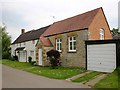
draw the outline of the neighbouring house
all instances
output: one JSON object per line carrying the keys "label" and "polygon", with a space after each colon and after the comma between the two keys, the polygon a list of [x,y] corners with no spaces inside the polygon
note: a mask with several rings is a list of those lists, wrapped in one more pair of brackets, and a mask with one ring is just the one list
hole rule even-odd
{"label": "neighbouring house", "polygon": [[97,8],[97,9],[72,17],[53,23],[40,37],[40,39],[36,46],[36,61],[38,65],[40,65],[44,66],[49,65],[46,54],[46,52],[52,49],[55,49],[59,51],[61,55],[61,58],[62,66],[69,67],[69,66],[76,67],[81,67],[85,68],[86,66],[86,54],[85,41],[88,40],[107,40],[112,39],[112,37],[108,23],[103,10],[102,8]]}
{"label": "neighbouring house", "polygon": [[35,51],[36,45],[36,44],[38,41],[40,36],[46,31],[49,26],[47,26],[36,30],[32,30],[27,32],[25,32],[25,29],[21,29],[21,34],[11,45],[11,56],[13,56],[17,55],[18,56],[18,60],[21,62],[28,62],[28,58],[29,56],[32,57],[32,61],[36,61],[36,57],[35,59],[36,55]]}
{"label": "neighbouring house", "polygon": [[113,39],[120,39],[120,34],[117,34],[113,36]]}

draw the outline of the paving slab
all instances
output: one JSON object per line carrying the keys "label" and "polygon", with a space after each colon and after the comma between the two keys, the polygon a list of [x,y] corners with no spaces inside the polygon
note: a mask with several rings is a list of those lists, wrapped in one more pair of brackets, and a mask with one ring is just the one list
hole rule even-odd
{"label": "paving slab", "polygon": [[97,83],[108,75],[109,74],[99,74],[101,75],[97,75],[95,78],[91,80],[86,83],[85,84],[85,85],[92,86],[93,86]]}

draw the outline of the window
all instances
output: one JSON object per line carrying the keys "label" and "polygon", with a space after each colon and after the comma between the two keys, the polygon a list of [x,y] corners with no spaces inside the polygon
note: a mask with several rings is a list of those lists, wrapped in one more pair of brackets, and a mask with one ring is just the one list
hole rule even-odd
{"label": "window", "polygon": [[75,52],[76,50],[76,38],[77,37],[73,36],[68,38],[69,40],[69,51],[71,51]]}
{"label": "window", "polygon": [[24,46],[26,44],[24,41]]}
{"label": "window", "polygon": [[62,39],[58,38],[56,40],[56,51],[57,49],[60,53],[62,50]]}
{"label": "window", "polygon": [[32,43],[35,44],[35,40],[33,40]]}
{"label": "window", "polygon": [[104,30],[102,29],[100,29],[100,40],[104,40]]}

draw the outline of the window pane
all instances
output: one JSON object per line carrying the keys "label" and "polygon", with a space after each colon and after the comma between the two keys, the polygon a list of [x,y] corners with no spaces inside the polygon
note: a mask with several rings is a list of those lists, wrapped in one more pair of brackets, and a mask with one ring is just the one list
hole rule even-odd
{"label": "window pane", "polygon": [[62,50],[62,44],[60,42],[60,50]]}
{"label": "window pane", "polygon": [[56,39],[56,42],[59,42],[59,39]]}
{"label": "window pane", "polygon": [[76,50],[76,42],[73,42],[73,50]]}
{"label": "window pane", "polygon": [[70,42],[72,39],[72,37],[70,37]]}
{"label": "window pane", "polygon": [[57,46],[57,50],[59,50],[59,46]]}
{"label": "window pane", "polygon": [[62,39],[60,39],[60,42],[62,42]]}
{"label": "window pane", "polygon": [[100,29],[100,40],[104,40],[104,30],[102,29]]}
{"label": "window pane", "polygon": [[70,42],[70,50],[72,50],[72,42]]}
{"label": "window pane", "polygon": [[73,37],[73,40],[76,40],[76,37]]}

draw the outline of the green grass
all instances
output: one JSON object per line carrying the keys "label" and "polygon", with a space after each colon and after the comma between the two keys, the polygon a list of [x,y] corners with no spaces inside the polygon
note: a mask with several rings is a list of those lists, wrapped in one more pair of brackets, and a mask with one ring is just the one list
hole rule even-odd
{"label": "green grass", "polygon": [[74,80],[72,81],[75,82],[84,82],[85,83],[92,79],[97,75],[102,74],[99,72],[93,72],[89,73],[85,75]]}
{"label": "green grass", "polygon": [[14,61],[8,60],[3,59],[5,60],[2,60],[2,64],[15,68],[19,69],[23,69],[28,68],[33,66],[29,63],[23,62]]}
{"label": "green grass", "polygon": [[2,64],[2,60],[0,60],[0,64]]}
{"label": "green grass", "polygon": [[[20,62],[8,60],[3,60],[3,62],[2,63],[11,67],[24,70],[25,71],[35,74],[43,76],[50,78],[59,79],[65,79],[73,76],[81,73],[85,72],[86,70],[78,68],[70,68],[58,67],[58,69],[53,69],[50,67],[43,67],[29,68],[33,66],[29,63]],[[25,69],[28,68],[30,69]]]}
{"label": "green grass", "polygon": [[41,67],[37,68],[34,68],[29,70],[25,70],[27,71],[38,75],[44,76],[49,78],[58,79],[64,79],[69,78],[75,75],[85,72],[87,70],[76,68],[70,68],[58,67],[58,69],[51,69],[51,67]]}
{"label": "green grass", "polygon": [[93,88],[118,88],[118,71],[119,69],[120,70],[119,68],[118,70],[115,70],[114,72],[110,74],[105,78],[101,80],[101,81],[96,84],[95,84]]}
{"label": "green grass", "polygon": [[118,73],[118,86],[119,90],[120,90],[120,67],[117,69]]}

